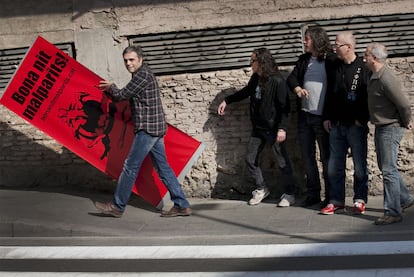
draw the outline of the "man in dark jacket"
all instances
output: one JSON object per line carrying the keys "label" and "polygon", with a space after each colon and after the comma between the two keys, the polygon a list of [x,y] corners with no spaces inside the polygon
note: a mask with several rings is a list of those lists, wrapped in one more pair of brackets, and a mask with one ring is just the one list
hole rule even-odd
{"label": "man in dark jacket", "polygon": [[[288,86],[297,95],[298,113],[298,129],[299,145],[301,150],[306,176],[307,197],[302,205],[306,207],[318,204],[325,206],[329,199],[329,190],[330,186],[328,176],[329,144],[329,134],[324,130],[322,116],[331,61],[334,56],[328,36],[324,29],[316,26],[308,28],[305,33],[304,46],[305,53],[300,56],[293,70],[287,80]],[[319,150],[325,188],[325,199],[321,203],[321,184],[316,156],[316,140]]]}
{"label": "man in dark jacket", "polygon": [[357,214],[364,214],[368,191],[367,141],[369,114],[367,100],[367,85],[368,71],[362,57],[359,57],[355,52],[355,39],[352,32],[345,31],[339,33],[336,38],[335,44],[336,52],[338,58],[335,63],[332,76],[333,80],[329,82],[323,117],[325,130],[329,132],[330,150],[330,155],[328,167],[328,176],[331,187],[329,197],[330,201],[328,205],[321,210],[321,214],[334,214],[335,210],[342,209],[345,205],[345,194],[346,160],[350,148],[354,165],[354,196],[353,200],[354,204],[354,212]]}
{"label": "man in dark jacket", "polygon": [[260,154],[266,143],[270,144],[279,164],[282,174],[282,181],[284,185],[285,191],[278,204],[279,207],[287,207],[295,203],[294,190],[294,184],[291,165],[285,146],[286,134],[289,119],[290,105],[287,84],[278,71],[276,63],[269,50],[265,48],[260,48],[253,51],[251,58],[251,63],[253,74],[246,87],[232,95],[225,98],[218,107],[218,115],[224,115],[224,111],[227,105],[244,99],[250,96],[250,116],[253,128],[248,147],[246,160],[250,172],[256,183],[256,188],[252,193],[252,198],[247,202],[251,205],[256,205],[269,195],[269,190],[264,181],[260,167],[258,163]]}

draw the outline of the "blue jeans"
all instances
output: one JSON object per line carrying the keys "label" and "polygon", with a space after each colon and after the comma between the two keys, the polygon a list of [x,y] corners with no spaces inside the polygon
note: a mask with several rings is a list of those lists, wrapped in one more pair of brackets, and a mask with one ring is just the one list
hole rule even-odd
{"label": "blue jeans", "polygon": [[175,207],[184,208],[189,207],[189,202],[187,201],[183,191],[173,171],[167,161],[163,137],[155,137],[148,134],[144,131],[138,131],[135,135],[129,154],[124,163],[122,172],[119,178],[113,199],[113,204],[123,212],[129,200],[132,189],[142,164],[147,155],[150,154],[154,166],[161,180],[167,188]]}
{"label": "blue jeans", "polygon": [[[267,141],[266,138],[257,136],[251,136],[248,146],[246,160],[250,174],[255,181],[257,189],[265,188],[265,184],[261,169],[259,165],[259,156],[263,149]],[[285,143],[283,142],[279,144],[274,142],[271,146],[272,151],[276,158],[280,169],[282,174],[282,182],[284,187],[285,193],[293,195],[295,191],[294,181],[293,177],[291,164],[286,150]]]}
{"label": "blue jeans", "polygon": [[384,214],[392,216],[401,216],[402,211],[401,206],[409,202],[412,198],[399,172],[397,165],[399,146],[405,130],[401,127],[395,126],[376,126],[375,131],[375,145],[377,156],[377,160],[379,168],[382,172],[384,192]]}
{"label": "blue jeans", "polygon": [[368,128],[365,126],[352,125],[348,126],[337,124],[332,126],[330,133],[330,155],[328,169],[328,173],[331,186],[330,195],[330,203],[338,205],[345,205],[345,193],[346,161],[349,147],[350,148],[354,166],[353,186],[354,192],[354,202],[363,202],[367,203],[368,193],[368,178],[367,155],[368,148],[367,141]]}
{"label": "blue jeans", "polygon": [[329,194],[330,186],[328,176],[329,146],[329,135],[323,127],[322,117],[321,116],[302,111],[300,110],[298,120],[298,134],[300,147],[306,175],[306,184],[308,197],[319,199],[320,197],[321,185],[319,171],[316,158],[316,145],[315,140],[318,144],[325,187],[325,199],[329,199]]}

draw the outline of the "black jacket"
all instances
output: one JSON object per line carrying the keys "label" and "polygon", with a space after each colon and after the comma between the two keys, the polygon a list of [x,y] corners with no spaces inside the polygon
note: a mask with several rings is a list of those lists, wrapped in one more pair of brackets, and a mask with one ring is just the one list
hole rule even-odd
{"label": "black jacket", "polygon": [[345,64],[341,59],[336,59],[334,65],[334,69],[328,81],[328,88],[325,101],[323,116],[324,120],[330,120],[333,124],[340,123],[344,125],[353,125],[357,119],[362,125],[366,125],[369,120],[368,100],[367,89],[368,75],[369,71],[364,63],[363,58],[358,56],[351,64]]}
{"label": "black jacket", "polygon": [[270,131],[281,129],[287,130],[289,122],[290,104],[287,85],[285,80],[279,75],[272,75],[266,83],[267,84],[259,85],[259,77],[257,74],[253,74],[248,83],[243,89],[225,98],[226,103],[229,104],[240,101],[250,96],[250,116],[252,124],[255,129]]}

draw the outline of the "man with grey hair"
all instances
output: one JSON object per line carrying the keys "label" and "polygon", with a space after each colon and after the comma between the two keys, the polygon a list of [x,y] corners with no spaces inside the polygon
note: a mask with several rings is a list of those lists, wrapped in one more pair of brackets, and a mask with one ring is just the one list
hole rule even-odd
{"label": "man with grey hair", "polygon": [[412,129],[413,125],[411,115],[410,102],[401,90],[400,82],[390,68],[386,65],[387,51],[384,45],[377,43],[372,43],[367,46],[365,54],[366,64],[372,72],[368,85],[368,104],[371,122],[375,125],[375,132],[374,139],[378,165],[383,177],[384,197],[384,215],[375,220],[375,225],[383,225],[390,224],[402,221],[402,211],[414,204],[414,198],[409,192],[399,171],[397,165],[399,145],[404,133],[405,129]]}
{"label": "man with grey hair", "polygon": [[353,203],[353,209],[355,214],[364,214],[368,196],[368,178],[367,155],[368,150],[367,141],[369,114],[367,100],[367,90],[368,70],[362,58],[355,53],[355,39],[352,32],[348,31],[337,33],[334,49],[338,58],[334,64],[334,69],[328,81],[328,90],[326,95],[323,116],[323,122],[325,130],[329,133],[330,155],[328,165],[328,176],[331,187],[329,197],[329,204],[325,207],[321,209],[321,214],[330,215],[345,207],[345,190],[346,162],[348,153],[348,149],[350,149],[354,166],[353,185],[354,192]]}

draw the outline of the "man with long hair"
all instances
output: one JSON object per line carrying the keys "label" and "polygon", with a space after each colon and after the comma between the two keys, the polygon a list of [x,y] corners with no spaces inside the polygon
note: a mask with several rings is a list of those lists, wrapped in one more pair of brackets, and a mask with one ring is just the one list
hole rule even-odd
{"label": "man with long hair", "polygon": [[269,195],[269,190],[263,178],[261,169],[259,165],[259,156],[263,149],[266,143],[270,144],[278,162],[282,175],[282,180],[285,191],[278,204],[279,207],[287,207],[295,203],[294,190],[294,183],[290,161],[285,147],[286,133],[289,121],[290,105],[287,85],[285,81],[281,76],[274,58],[267,48],[258,48],[253,51],[250,62],[253,73],[246,87],[235,93],[225,98],[218,107],[218,114],[223,115],[227,105],[244,99],[250,96],[250,117],[253,128],[248,146],[246,160],[249,171],[255,182],[256,188],[252,193],[252,197],[247,204],[252,205],[256,205]]}
{"label": "man with long hair", "polygon": [[[289,88],[297,95],[298,115],[298,129],[299,143],[304,163],[306,178],[307,196],[303,206],[312,206],[316,204],[323,206],[328,202],[329,198],[328,159],[329,161],[329,134],[324,130],[322,116],[330,69],[331,61],[334,57],[328,35],[324,29],[316,26],[317,27],[310,27],[305,31],[304,44],[304,49],[305,53],[300,56],[292,72],[288,77],[287,81]],[[325,188],[325,199],[321,203],[321,185],[318,167],[316,157],[316,145],[315,140],[317,142],[321,161]]]}

